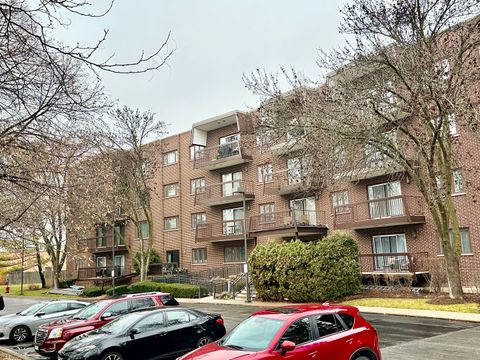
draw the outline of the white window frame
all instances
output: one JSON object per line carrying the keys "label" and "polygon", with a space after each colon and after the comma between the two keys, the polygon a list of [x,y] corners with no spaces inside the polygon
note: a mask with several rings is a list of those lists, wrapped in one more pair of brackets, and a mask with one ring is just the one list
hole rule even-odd
{"label": "white window frame", "polygon": [[[199,178],[191,179],[190,182],[190,191],[191,195],[195,195],[197,193],[204,193],[205,191],[206,182],[205,177],[201,177]],[[202,183],[204,184],[199,186],[198,182]]]}
{"label": "white window frame", "polygon": [[[178,150],[174,150],[166,152],[163,155],[163,163],[165,166],[175,164],[178,162]],[[173,159],[171,159],[171,158],[173,154]]]}
{"label": "white window frame", "polygon": [[265,183],[272,182],[273,180],[273,167],[271,163],[264,163],[266,164],[258,165],[257,168],[257,175],[258,183]]}
{"label": "white window frame", "polygon": [[195,264],[207,264],[208,262],[208,253],[207,248],[196,248],[192,249],[192,263]]}
{"label": "white window frame", "polygon": [[[179,216],[171,216],[167,217],[164,217],[164,230],[168,231],[173,230],[177,230],[179,227]],[[174,220],[175,227],[172,227],[170,226],[174,223],[169,222]]]}
{"label": "white window frame", "polygon": [[[175,197],[179,195],[179,183],[173,183],[169,184],[165,184],[163,190],[164,190],[164,194],[163,194],[165,198]],[[170,191],[173,190],[173,194],[170,194]]]}
{"label": "white window frame", "polygon": [[205,149],[205,146],[201,145],[191,145],[190,148],[190,160],[194,160],[200,158],[201,156],[201,151]]}
{"label": "white window frame", "polygon": [[349,202],[348,191],[346,190],[338,190],[340,191],[336,191],[332,192],[332,207],[335,214],[347,213],[350,212]]}
{"label": "white window frame", "polygon": [[464,184],[463,175],[460,169],[457,169],[453,171],[453,194],[457,194],[465,192],[464,191]]}
{"label": "white window frame", "polygon": [[[191,216],[191,225],[192,229],[196,229],[197,226],[206,224],[206,212],[201,212],[199,213],[192,213]],[[202,219],[201,223],[197,220]]]}

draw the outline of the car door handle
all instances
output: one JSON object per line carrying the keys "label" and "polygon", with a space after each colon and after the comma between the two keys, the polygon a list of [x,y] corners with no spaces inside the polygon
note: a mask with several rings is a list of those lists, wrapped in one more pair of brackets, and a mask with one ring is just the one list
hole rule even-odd
{"label": "car door handle", "polygon": [[313,351],[307,354],[309,355],[309,356],[313,358],[315,358],[317,355],[317,351]]}
{"label": "car door handle", "polygon": [[162,332],[158,334],[160,335],[158,336],[161,336],[162,337],[167,335],[167,332]]}
{"label": "car door handle", "polygon": [[352,344],[353,342],[353,338],[350,338],[346,340],[347,345],[348,344]]}

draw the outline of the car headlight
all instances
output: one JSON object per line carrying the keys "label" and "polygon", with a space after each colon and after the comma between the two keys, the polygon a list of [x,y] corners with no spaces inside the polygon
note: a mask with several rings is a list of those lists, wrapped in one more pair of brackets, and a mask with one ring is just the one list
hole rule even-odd
{"label": "car headlight", "polygon": [[52,339],[61,338],[63,333],[63,329],[61,328],[53,328],[48,336],[48,339]]}
{"label": "car headlight", "polygon": [[88,345],[77,349],[75,349],[75,352],[86,353],[90,351],[96,350],[97,348],[97,346],[95,345]]}

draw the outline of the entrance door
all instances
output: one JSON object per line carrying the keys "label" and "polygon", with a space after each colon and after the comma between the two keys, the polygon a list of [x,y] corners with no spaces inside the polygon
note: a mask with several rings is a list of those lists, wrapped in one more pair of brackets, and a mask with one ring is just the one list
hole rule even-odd
{"label": "entrance door", "polygon": [[116,255],[114,261],[115,269],[117,276],[121,276],[124,275],[125,271],[125,256],[123,255]]}
{"label": "entrance door", "polygon": [[370,216],[371,219],[377,219],[403,215],[404,214],[403,205],[403,200],[401,197],[401,186],[399,181],[369,186],[368,189],[369,206]]}
{"label": "entrance door", "polygon": [[106,265],[106,257],[97,257],[96,260],[96,265],[97,269],[96,270],[97,274],[95,275],[100,276],[108,276]]}
{"label": "entrance door", "polygon": [[239,187],[241,187],[242,173],[240,170],[239,172],[237,172],[222,174],[222,195],[223,197],[235,195],[235,190],[236,192]]}
{"label": "entrance door", "polygon": [[223,235],[227,235],[242,234],[243,232],[243,221],[244,215],[243,208],[234,208],[232,209],[225,209],[222,211],[223,225]]}
{"label": "entrance door", "polygon": [[309,198],[293,199],[290,202],[290,208],[292,212],[292,215],[299,225],[316,225],[315,199],[314,197],[307,197]]}
{"label": "entrance door", "polygon": [[373,242],[373,250],[375,254],[386,254],[375,257],[375,270],[380,271],[394,271],[399,272],[404,271],[408,271],[408,258],[404,255],[387,255],[390,253],[394,254],[397,253],[406,253],[407,251],[406,239],[405,234],[393,234],[391,235],[383,235],[373,236],[372,240]]}

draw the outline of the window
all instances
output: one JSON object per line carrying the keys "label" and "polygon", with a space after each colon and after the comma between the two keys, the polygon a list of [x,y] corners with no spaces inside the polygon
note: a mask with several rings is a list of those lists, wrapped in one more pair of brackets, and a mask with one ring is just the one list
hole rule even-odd
{"label": "window", "polygon": [[131,302],[131,308],[132,310],[143,309],[153,307],[157,306],[156,305],[152,298],[144,298],[140,299],[132,299]]}
{"label": "window", "polygon": [[164,229],[167,230],[173,230],[178,228],[178,224],[179,218],[178,216],[174,216],[172,217],[168,217],[164,218]]}
{"label": "window", "polygon": [[438,76],[445,80],[449,79],[451,75],[451,69],[450,64],[448,59],[442,59],[442,60],[438,62],[435,66],[435,68],[437,75]]}
{"label": "window", "polygon": [[284,341],[291,341],[298,345],[308,342],[313,340],[313,335],[311,330],[310,322],[308,317],[296,321],[287,329],[283,335],[280,340],[280,345]]}
{"label": "window", "polygon": [[125,314],[129,312],[129,310],[128,301],[120,301],[113,304],[106,309],[103,314],[104,315],[109,313],[111,317],[112,316],[117,316]]}
{"label": "window", "polygon": [[45,315],[68,311],[69,304],[65,302],[60,302],[56,303],[48,305],[41,310],[41,312],[45,313]]}
{"label": "window", "polygon": [[207,262],[207,250],[206,248],[202,248],[200,249],[193,249],[192,252],[192,262],[195,264],[206,264]]}
{"label": "window", "polygon": [[260,165],[257,167],[258,181],[259,183],[270,182],[273,180],[273,168],[271,163],[265,163],[267,164]]}
{"label": "window", "polygon": [[240,140],[240,134],[236,133],[237,134],[234,134],[222,137],[219,138],[219,144],[226,144],[238,141]]}
{"label": "window", "polygon": [[217,159],[226,158],[226,157],[235,156],[240,154],[240,149],[239,145],[240,135],[238,134],[233,134],[228,136],[222,137],[218,140],[220,145],[218,149]]}
{"label": "window", "polygon": [[105,268],[106,266],[106,257],[102,256],[103,257],[98,257],[96,258],[96,262],[97,268]]}
{"label": "window", "polygon": [[275,209],[275,204],[273,203],[266,203],[268,204],[263,204],[259,205],[260,219],[260,223],[265,223],[274,222],[275,220],[275,213],[274,215]]}
{"label": "window", "polygon": [[152,315],[146,317],[140,321],[135,325],[135,328],[139,330],[139,332],[147,332],[152,330],[156,330],[164,327],[164,316],[163,312],[159,312]]}
{"label": "window", "polygon": [[401,192],[401,184],[398,180],[393,182],[385,183],[368,186],[368,199],[370,219],[375,219],[388,218],[388,217],[405,215],[405,209]]}
{"label": "window", "polygon": [[460,170],[454,170],[453,173],[453,188],[454,186],[453,193],[455,194],[462,193],[463,191],[463,179],[462,174]]}
{"label": "window", "polygon": [[349,204],[348,193],[346,190],[342,191],[333,192],[332,195],[332,204],[334,212],[335,213],[337,214],[349,212],[350,209],[348,205]]}
{"label": "window", "polygon": [[226,209],[222,210],[223,228],[223,235],[243,234],[243,219],[244,217],[243,208],[233,208],[231,209]]}
{"label": "window", "polygon": [[173,326],[181,324],[187,323],[190,321],[189,314],[187,311],[181,310],[175,310],[173,311],[168,311],[167,314],[167,326]]}
{"label": "window", "polygon": [[229,246],[224,248],[224,262],[228,263],[231,262],[244,262],[245,260],[245,250],[243,246]]}
{"label": "window", "polygon": [[[375,257],[375,271],[394,271],[401,272],[409,270],[409,261],[407,255],[407,248],[406,237],[404,233],[398,234],[378,235],[372,237],[373,247],[373,254],[383,254],[385,255]],[[387,255],[389,254],[406,254],[404,255]]]}
{"label": "window", "polygon": [[229,196],[236,195],[237,190],[242,187],[242,173],[240,170],[239,172],[235,172],[222,174],[222,196],[225,197]]}
{"label": "window", "polygon": [[179,184],[177,183],[172,184],[164,185],[164,197],[168,198],[169,197],[173,197],[178,195],[179,191]]}
{"label": "window", "polygon": [[138,225],[138,238],[141,239],[145,240],[149,238],[149,229],[148,222],[146,221],[140,221]]}
{"label": "window", "polygon": [[114,233],[115,245],[124,245],[125,243],[125,224],[120,224],[114,227]]}
{"label": "window", "polygon": [[106,247],[106,230],[104,226],[100,226],[96,228],[97,242],[97,247]]}
{"label": "window", "polygon": [[191,145],[190,148],[190,160],[198,159],[202,157],[203,149],[205,149],[205,146],[199,145]]}
{"label": "window", "polygon": [[178,265],[180,261],[179,262],[180,251],[178,250],[168,250],[170,251],[166,251],[166,255],[167,263],[173,263]]}
{"label": "window", "polygon": [[[467,228],[462,228],[464,229],[460,229],[461,247],[461,253],[464,254],[470,254],[472,253],[470,237],[469,229]],[[454,234],[451,230],[449,234],[450,236],[450,241],[453,248],[455,240],[454,238]],[[441,245],[440,250],[443,255],[443,250]]]}
{"label": "window", "polygon": [[287,161],[287,171],[288,183],[289,185],[302,182],[305,178],[307,174],[308,162],[305,158],[289,158]]}
{"label": "window", "polygon": [[84,259],[80,258],[77,258],[75,261],[74,266],[74,270],[76,271],[80,269],[85,267],[84,264]]}
{"label": "window", "polygon": [[191,194],[201,193],[205,192],[205,179],[203,176],[202,178],[198,178],[194,179],[191,180]]}
{"label": "window", "polygon": [[287,142],[292,143],[301,139],[305,134],[305,126],[301,125],[297,118],[292,118],[294,119],[291,119],[288,125],[286,132]]}
{"label": "window", "polygon": [[75,310],[82,309],[87,305],[80,303],[72,302],[68,305],[70,305],[70,310]]}
{"label": "window", "polygon": [[368,144],[366,145],[365,146],[365,157],[366,165],[369,166],[373,166],[379,164],[381,164],[385,159],[383,153],[369,144]]}
{"label": "window", "polygon": [[164,153],[163,157],[163,161],[164,165],[168,165],[177,163],[178,159],[178,151],[176,150],[172,151],[171,151]]}
{"label": "window", "polygon": [[318,329],[319,335],[319,337],[322,337],[330,335],[343,330],[343,327],[339,324],[337,325],[335,317],[333,314],[324,314],[320,315],[315,315],[314,320]]}
{"label": "window", "polygon": [[191,223],[192,229],[194,229],[199,225],[204,225],[206,222],[206,213],[202,212],[204,213],[195,213],[191,215]]}
{"label": "window", "polygon": [[345,324],[347,329],[349,330],[349,329],[353,328],[354,322],[354,317],[348,314],[342,313],[338,313],[339,317],[342,319]]}
{"label": "window", "polygon": [[140,190],[137,196],[136,203],[136,208],[138,209],[148,206],[149,194],[146,189],[142,190]]}

